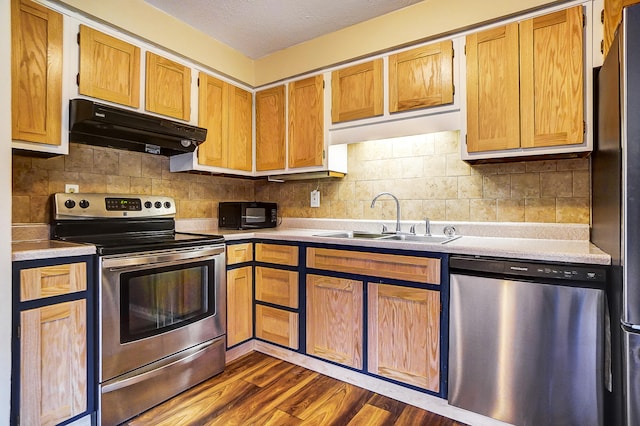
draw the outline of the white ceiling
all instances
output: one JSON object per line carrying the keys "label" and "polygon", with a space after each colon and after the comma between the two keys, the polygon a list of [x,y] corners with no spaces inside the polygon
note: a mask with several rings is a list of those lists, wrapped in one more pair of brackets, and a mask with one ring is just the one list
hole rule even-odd
{"label": "white ceiling", "polygon": [[257,59],[274,52],[323,35],[422,1],[423,0],[144,0],[149,4],[169,14],[253,59]]}

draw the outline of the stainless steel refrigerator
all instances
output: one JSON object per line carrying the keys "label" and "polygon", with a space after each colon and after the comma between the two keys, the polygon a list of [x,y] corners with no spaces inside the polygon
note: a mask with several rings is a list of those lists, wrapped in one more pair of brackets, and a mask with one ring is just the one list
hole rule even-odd
{"label": "stainless steel refrigerator", "polygon": [[610,407],[610,424],[640,425],[640,5],[624,8],[623,21],[617,32],[614,42],[597,76],[597,135],[592,161],[592,218],[591,241],[612,255],[612,263],[608,295],[612,322],[611,329],[612,395]]}

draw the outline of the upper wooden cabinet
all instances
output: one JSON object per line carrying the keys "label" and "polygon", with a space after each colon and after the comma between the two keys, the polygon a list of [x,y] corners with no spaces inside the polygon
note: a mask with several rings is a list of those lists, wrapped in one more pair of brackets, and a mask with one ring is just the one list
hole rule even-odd
{"label": "upper wooden cabinet", "polygon": [[580,144],[584,141],[583,82],[584,67],[583,50],[583,20],[582,5],[467,36],[467,151],[472,152]]}
{"label": "upper wooden cabinet", "polygon": [[602,20],[604,27],[603,33],[602,48],[603,54],[606,56],[610,48],[614,38],[616,30],[622,19],[622,11],[624,7],[640,2],[640,0],[604,0],[604,10],[602,16]]}
{"label": "upper wooden cabinet", "polygon": [[12,57],[11,71],[12,93],[12,138],[23,141],[54,145],[61,145],[62,71],[62,44],[63,24],[62,15],[28,0],[11,0],[11,19]]}
{"label": "upper wooden cabinet", "polygon": [[251,93],[202,72],[199,75],[199,113],[198,125],[208,129],[207,138],[198,148],[198,162],[204,165],[248,171],[252,170],[252,97]]}
{"label": "upper wooden cabinet", "polygon": [[285,169],[285,153],[286,149],[285,140],[286,127],[285,114],[285,86],[283,85],[256,92],[255,106],[256,112],[256,171],[262,171]]}
{"label": "upper wooden cabinet", "polygon": [[289,116],[288,165],[291,168],[322,166],[324,157],[324,100],[323,96],[324,80],[322,74],[289,83],[288,116]]}
{"label": "upper wooden cabinet", "polygon": [[376,60],[333,71],[331,77],[332,119],[333,123],[383,115],[383,59]]}
{"label": "upper wooden cabinet", "polygon": [[140,48],[83,25],[80,26],[79,93],[84,95],[138,108],[140,93]]}
{"label": "upper wooden cabinet", "polygon": [[453,103],[453,46],[452,41],[448,40],[391,55],[389,57],[389,112],[397,112]]}
{"label": "upper wooden cabinet", "polygon": [[190,88],[191,82],[191,68],[148,51],[146,55],[146,110],[152,112],[184,120],[190,120],[191,92]]}

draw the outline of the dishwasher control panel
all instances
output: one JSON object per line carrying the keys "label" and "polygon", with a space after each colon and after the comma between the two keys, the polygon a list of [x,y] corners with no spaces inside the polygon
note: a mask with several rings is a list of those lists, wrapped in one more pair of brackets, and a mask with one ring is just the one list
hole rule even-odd
{"label": "dishwasher control panel", "polygon": [[566,280],[579,282],[606,283],[606,267],[602,266],[592,265],[559,264],[553,263],[521,261],[506,259],[478,257],[472,256],[452,256],[450,259],[450,269],[471,272],[481,272],[527,278],[543,278],[557,280]]}

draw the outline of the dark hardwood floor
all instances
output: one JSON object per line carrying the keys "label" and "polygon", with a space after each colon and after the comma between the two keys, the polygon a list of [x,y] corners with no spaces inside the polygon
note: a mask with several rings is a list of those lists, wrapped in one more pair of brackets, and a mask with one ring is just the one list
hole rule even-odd
{"label": "dark hardwood floor", "polygon": [[337,425],[414,425],[459,426],[463,424],[375,393],[337,380],[261,353],[253,352],[229,364],[223,373],[214,377],[129,421],[128,426],[158,425],[174,426],[183,425]]}

